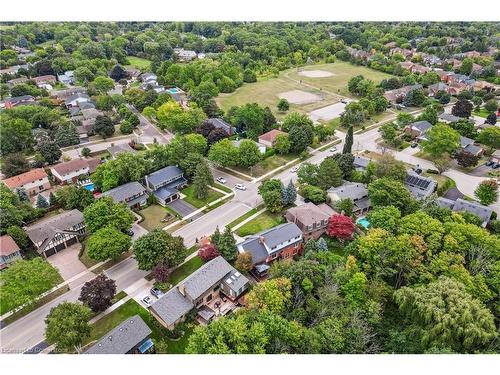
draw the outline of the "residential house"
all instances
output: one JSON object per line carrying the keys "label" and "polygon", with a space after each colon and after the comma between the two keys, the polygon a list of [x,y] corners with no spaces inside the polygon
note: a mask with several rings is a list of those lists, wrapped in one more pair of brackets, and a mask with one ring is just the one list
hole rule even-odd
{"label": "residential house", "polygon": [[92,346],[84,354],[142,354],[151,352],[154,345],[150,337],[152,331],[138,314],[127,319],[112,330],[104,335]]}
{"label": "residential house", "polygon": [[[154,303],[150,306],[150,312],[163,326],[170,330],[174,329],[176,325],[185,320],[186,315],[194,308],[198,309],[198,317],[207,323],[216,316],[224,315],[236,308],[237,301],[249,287],[249,280],[229,264],[222,256],[218,257],[208,262],[168,291]],[[229,299],[231,303],[224,303]]]}
{"label": "residential house", "polygon": [[413,51],[408,49],[405,49],[397,47],[396,48],[392,48],[389,53],[392,56],[396,54],[400,54],[401,55],[406,59],[410,59],[413,55]]}
{"label": "residential house", "polygon": [[73,159],[73,160],[55,165],[50,168],[52,174],[56,181],[62,184],[69,184],[76,183],[80,176],[87,176],[95,170],[96,166],[100,163],[100,159]]}
{"label": "residential house", "polygon": [[164,206],[180,197],[179,190],[187,185],[187,180],[184,178],[182,170],[176,166],[168,166],[157,171],[145,176],[145,184],[148,190],[153,194],[160,204]]}
{"label": "residential house", "polygon": [[479,217],[482,221],[482,226],[485,227],[490,220],[493,211],[492,209],[477,202],[473,201],[468,201],[461,198],[454,200],[442,197],[440,197],[436,200],[439,206],[448,208],[455,212],[468,212],[473,214]]}
{"label": "residential house", "polygon": [[350,55],[354,58],[360,60],[365,61],[365,62],[370,60],[373,55],[369,52],[361,50],[356,49],[351,47],[347,47],[347,50]]}
{"label": "residential house", "polygon": [[481,156],[484,152],[484,151],[481,147],[474,144],[475,142],[474,140],[463,136],[461,136],[460,139],[460,144],[462,152],[475,156]]}
{"label": "residential house", "polygon": [[30,95],[25,95],[21,96],[8,98],[1,102],[0,108],[3,108],[8,109],[23,105],[30,105],[37,104],[34,97]]}
{"label": "residential house", "polygon": [[300,229],[302,231],[304,240],[306,241],[311,238],[317,239],[324,234],[328,225],[329,218],[336,213],[332,208],[325,204],[316,205],[311,202],[295,207],[292,207],[286,211],[285,216],[288,222],[296,224]]}
{"label": "residential house", "polygon": [[17,77],[19,78],[14,78],[7,81],[7,84],[11,87],[15,86],[19,84],[23,84],[29,81],[30,79],[27,77]]}
{"label": "residential house", "polygon": [[353,164],[354,168],[358,171],[365,171],[368,166],[369,162],[370,164],[370,159],[358,156],[354,156]]}
{"label": "residential house", "polygon": [[115,203],[125,203],[131,209],[137,209],[143,207],[147,204],[148,195],[146,189],[138,182],[134,181],[122,185],[102,193],[102,196],[110,196]]}
{"label": "residential house", "polygon": [[464,120],[465,119],[457,116],[455,116],[449,113],[444,113],[443,111],[438,117],[440,121],[441,122],[449,124],[449,123],[453,123]]}
{"label": "residential house", "polygon": [[404,99],[405,97],[410,91],[423,88],[423,86],[419,84],[415,84],[417,85],[410,85],[402,87],[398,89],[390,90],[386,91],[383,95],[388,101],[394,104],[397,103],[401,103]]}
{"label": "residential house", "polygon": [[[258,148],[260,153],[263,154],[266,152],[267,148],[265,145],[258,142],[253,141],[256,145]],[[248,139],[238,139],[231,142],[235,145],[238,149],[242,141],[246,140],[250,140]]]}
{"label": "residential house", "polygon": [[56,76],[52,75],[43,75],[45,76],[40,76],[32,78],[33,82],[34,81],[38,87],[47,89],[48,90],[52,90],[52,85],[54,85],[57,81]]}
{"label": "residential house", "polygon": [[267,147],[271,148],[273,147],[277,137],[280,135],[288,135],[288,133],[282,131],[277,129],[273,129],[273,130],[263,134],[258,137],[258,141],[259,143],[264,145]]}
{"label": "residential house", "polygon": [[129,152],[134,153],[138,152],[127,143],[120,143],[122,144],[113,145],[107,148],[107,150],[110,154],[113,159],[115,159],[118,154]]}
{"label": "residential house", "polygon": [[72,71],[67,71],[63,74],[61,74],[57,76],[58,81],[65,85],[69,86],[74,84],[75,83],[74,76],[74,72]]}
{"label": "residential house", "polygon": [[429,94],[429,96],[434,97],[437,93],[441,91],[448,92],[448,85],[442,82],[438,82],[438,83],[430,85],[428,88]]}
{"label": "residential house", "polygon": [[231,125],[222,119],[220,118],[210,118],[205,121],[211,124],[216,128],[220,128],[226,131],[226,133],[230,136],[234,135],[236,132],[236,128]]}
{"label": "residential house", "polygon": [[429,66],[441,65],[442,61],[438,56],[430,54],[424,54],[422,57],[425,64]]}
{"label": "residential house", "polygon": [[38,253],[46,258],[55,254],[78,242],[78,237],[85,234],[85,226],[83,214],[79,210],[76,209],[54,216],[47,218],[25,228],[26,233],[34,245]]}
{"label": "residential house", "polygon": [[184,61],[187,62],[192,60],[197,57],[197,53],[195,51],[191,50],[185,50],[182,48],[174,48],[174,53],[178,58],[180,61]]}
{"label": "residential house", "polygon": [[475,82],[473,88],[474,91],[479,91],[484,90],[490,92],[494,90],[495,90],[495,86],[487,81],[479,80]]}
{"label": "residential house", "polygon": [[410,68],[410,72],[413,73],[424,74],[430,71],[431,71],[431,69],[425,66],[419,65],[420,64],[415,64]]}
{"label": "residential house", "polygon": [[71,95],[64,100],[64,103],[66,107],[74,107],[79,106],[80,103],[89,102],[91,100],[89,96],[85,93],[78,93]]}
{"label": "residential house", "polygon": [[404,183],[407,188],[412,194],[415,198],[420,200],[426,198],[432,194],[436,190],[437,184],[433,179],[427,177],[421,176],[413,172],[408,172]]}
{"label": "residential house", "polygon": [[[275,260],[288,259],[293,257],[302,253],[303,234],[300,228],[294,223],[285,223],[258,233],[254,235],[249,236],[242,242],[237,245],[239,253],[248,252],[252,255],[252,260],[254,267],[259,265],[269,266],[269,264]],[[262,269],[256,267],[255,270],[260,277],[270,267],[265,267],[260,271]]]}
{"label": "residential house", "polygon": [[87,90],[83,87],[74,86],[76,87],[71,87],[66,89],[56,90],[51,90],[50,93],[51,96],[59,100],[65,100],[74,95],[79,94],[86,94]]}
{"label": "residential house", "polygon": [[448,75],[453,74],[447,71],[445,71],[441,69],[434,69],[434,73],[436,73],[438,75],[441,82],[447,82],[448,76]]}
{"label": "residential house", "polygon": [[11,236],[7,235],[0,236],[0,271],[8,267],[10,263],[14,262],[14,261],[22,259],[20,248],[18,246]]}
{"label": "residential house", "polygon": [[410,124],[405,128],[405,132],[410,135],[414,138],[420,139],[424,139],[424,137],[426,133],[432,126],[432,124],[427,121],[423,120],[425,121],[417,121]]}
{"label": "residential house", "polygon": [[48,179],[48,175],[43,168],[36,168],[22,174],[5,179],[3,182],[7,187],[13,191],[20,188],[25,189],[28,195],[31,196],[35,195],[45,190],[50,189],[50,183]]}
{"label": "residential house", "polygon": [[27,70],[29,69],[29,65],[28,64],[25,64],[21,65],[16,65],[6,68],[0,70],[0,75],[15,74],[16,74],[22,69]]}
{"label": "residential house", "polygon": [[464,91],[468,90],[469,88],[465,83],[461,82],[452,82],[449,84],[448,91],[447,91],[450,95],[455,96],[457,96]]}
{"label": "residential house", "polygon": [[416,63],[414,63],[410,61],[404,61],[399,63],[400,67],[406,70],[411,71],[411,70],[415,64]]}
{"label": "residential house", "polygon": [[500,150],[495,150],[495,152],[491,155],[490,160],[498,164],[500,164]]}
{"label": "residential house", "polygon": [[131,67],[126,67],[125,70],[129,78],[133,81],[137,80],[141,73],[141,72],[139,69]]}
{"label": "residential house", "polygon": [[334,205],[338,202],[345,199],[350,199],[353,203],[353,214],[360,215],[366,213],[370,209],[371,205],[370,199],[369,199],[367,186],[365,184],[345,181],[342,185],[338,187],[333,187],[327,190],[327,195],[329,198],[332,205]]}
{"label": "residential house", "polygon": [[103,112],[98,110],[94,108],[83,108],[85,109],[80,108],[81,110],[81,115],[82,115],[84,120],[95,119],[99,116],[103,116]]}

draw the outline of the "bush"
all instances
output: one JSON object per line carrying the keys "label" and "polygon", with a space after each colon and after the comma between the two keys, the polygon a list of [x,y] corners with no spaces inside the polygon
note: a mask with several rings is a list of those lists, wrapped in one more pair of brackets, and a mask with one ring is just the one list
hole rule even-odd
{"label": "bush", "polygon": [[130,122],[126,121],[123,121],[120,126],[120,130],[122,134],[131,134],[133,131],[133,126]]}

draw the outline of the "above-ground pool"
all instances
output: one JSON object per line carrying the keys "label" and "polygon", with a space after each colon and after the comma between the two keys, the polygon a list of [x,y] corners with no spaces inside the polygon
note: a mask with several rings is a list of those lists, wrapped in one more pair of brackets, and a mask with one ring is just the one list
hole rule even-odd
{"label": "above-ground pool", "polygon": [[176,87],[174,88],[172,88],[166,89],[167,92],[171,94],[178,94],[182,92],[182,90]]}
{"label": "above-ground pool", "polygon": [[359,218],[356,222],[366,229],[370,226],[370,222],[369,221],[366,217],[361,217],[363,218]]}
{"label": "above-ground pool", "polygon": [[93,190],[94,192],[94,184],[92,183],[88,184],[87,184],[83,186],[86,189],[92,192]]}

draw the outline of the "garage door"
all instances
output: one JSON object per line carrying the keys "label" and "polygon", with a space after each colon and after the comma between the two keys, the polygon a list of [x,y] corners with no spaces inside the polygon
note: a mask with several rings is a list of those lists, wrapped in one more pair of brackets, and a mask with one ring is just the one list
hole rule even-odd
{"label": "garage door", "polygon": [[56,248],[57,253],[58,252],[65,249],[65,247],[64,243],[62,244],[56,245],[55,250]]}
{"label": "garage door", "polygon": [[70,239],[66,241],[68,247],[69,246],[73,244],[77,243],[77,238],[75,237],[74,237],[70,238]]}
{"label": "garage door", "polygon": [[50,249],[44,252],[45,256],[48,257],[49,257],[55,254],[56,252],[54,248],[53,248],[51,249]]}

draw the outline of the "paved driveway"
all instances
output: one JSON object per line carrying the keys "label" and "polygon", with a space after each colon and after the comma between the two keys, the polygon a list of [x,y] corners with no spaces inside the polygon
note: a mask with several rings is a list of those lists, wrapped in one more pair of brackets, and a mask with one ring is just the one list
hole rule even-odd
{"label": "paved driveway", "polygon": [[78,255],[81,247],[81,243],[77,243],[59,252],[54,255],[47,258],[48,262],[58,269],[60,273],[64,280],[68,280],[77,275],[87,270],[84,264],[79,260]]}
{"label": "paved driveway", "polygon": [[187,216],[188,215],[197,210],[197,208],[188,203],[181,199],[178,199],[168,204],[168,206],[177,212],[183,217]]}

